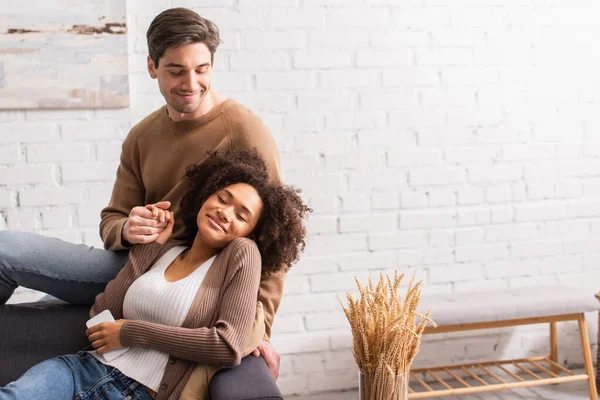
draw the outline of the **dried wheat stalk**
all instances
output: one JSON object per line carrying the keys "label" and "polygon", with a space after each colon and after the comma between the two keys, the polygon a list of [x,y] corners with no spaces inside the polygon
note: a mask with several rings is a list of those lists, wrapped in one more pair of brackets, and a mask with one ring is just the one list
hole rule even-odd
{"label": "dried wheat stalk", "polygon": [[422,281],[414,283],[415,277],[411,279],[404,300],[398,294],[398,289],[405,275],[395,271],[393,280],[380,274],[380,280],[375,288],[370,277],[366,288],[355,278],[358,287],[359,295],[356,300],[347,292],[348,306],[343,308],[351,327],[353,338],[353,353],[359,369],[365,377],[363,384],[368,399],[393,399],[392,394],[397,392],[396,385],[407,385],[408,378],[402,379],[409,369],[412,362],[418,351],[423,331],[428,324],[436,326],[429,317],[431,309],[424,315],[417,313],[421,292]]}

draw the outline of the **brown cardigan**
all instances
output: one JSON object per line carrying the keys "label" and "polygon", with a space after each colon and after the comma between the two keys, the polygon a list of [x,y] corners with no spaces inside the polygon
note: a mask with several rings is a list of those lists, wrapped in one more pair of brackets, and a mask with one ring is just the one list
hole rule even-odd
{"label": "brown cardigan", "polygon": [[[165,200],[171,202],[171,210],[179,217],[180,202],[187,189],[183,178],[186,168],[205,159],[208,153],[217,150],[246,150],[255,149],[266,162],[271,180],[280,181],[279,151],[272,135],[264,123],[251,111],[239,103],[229,99],[197,119],[174,122],[170,118],[164,105],[133,127],[123,143],[120,161],[110,203],[101,213],[100,235],[107,250],[122,250],[130,247],[121,240],[123,226],[132,208]],[[282,268],[279,272],[263,275],[258,296],[264,307],[267,339],[270,335],[273,321],[282,297],[286,269]],[[172,240],[181,240],[186,226],[179,220],[175,224]]]}
{"label": "brown cardigan", "polygon": [[[170,355],[160,388],[157,393],[157,400],[174,400],[178,399],[192,371],[198,363],[220,366],[230,366],[239,364],[255,318],[256,300],[261,274],[261,258],[255,243],[249,239],[237,238],[217,256],[202,282],[182,327],[174,327],[136,320],[127,320],[122,327],[120,335],[121,344],[125,347],[136,346],[155,349]],[[123,319],[123,303],[126,292],[134,280],[146,272],[161,255],[178,243],[170,242],[162,246],[155,242],[147,245],[136,245],[131,250],[128,263],[106,287],[104,292],[98,295],[90,313],[91,317],[106,309],[110,310],[115,319]]]}

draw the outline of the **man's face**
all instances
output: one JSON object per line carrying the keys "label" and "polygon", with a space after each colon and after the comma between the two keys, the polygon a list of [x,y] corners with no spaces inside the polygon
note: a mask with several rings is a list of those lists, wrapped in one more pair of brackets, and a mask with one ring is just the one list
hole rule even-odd
{"label": "man's face", "polygon": [[[202,105],[209,91],[213,68],[210,51],[204,43],[194,43],[168,48],[160,59],[157,68],[148,56],[148,69],[151,77],[158,80],[159,88],[169,108],[169,115],[175,119],[193,119],[209,111],[211,106]],[[183,114],[178,116],[172,115],[173,112]]]}

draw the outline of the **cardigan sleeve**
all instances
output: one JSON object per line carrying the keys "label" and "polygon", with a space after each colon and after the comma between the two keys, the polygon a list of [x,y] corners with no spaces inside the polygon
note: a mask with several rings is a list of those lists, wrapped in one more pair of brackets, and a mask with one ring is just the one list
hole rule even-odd
{"label": "cardigan sleeve", "polygon": [[190,328],[176,327],[136,320],[127,320],[121,329],[120,340],[123,346],[137,346],[145,348],[151,348],[176,357],[201,363],[225,366],[239,365],[243,351],[254,321],[257,295],[261,270],[261,257],[255,243],[246,239],[233,253],[227,266],[228,270],[216,323],[211,327]]}
{"label": "cardigan sleeve", "polygon": [[90,311],[91,318],[104,310],[109,309],[115,320],[123,318],[123,303],[126,292],[133,282],[136,279],[150,268],[163,246],[155,242],[147,244],[135,245],[129,253],[129,258],[127,263],[119,272],[114,279],[109,282],[102,293],[98,294]]}

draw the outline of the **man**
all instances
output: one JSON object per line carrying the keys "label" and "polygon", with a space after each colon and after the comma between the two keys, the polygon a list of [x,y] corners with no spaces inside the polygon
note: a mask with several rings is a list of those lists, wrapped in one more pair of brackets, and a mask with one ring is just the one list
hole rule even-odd
{"label": "man", "polygon": [[[18,285],[40,290],[75,304],[92,304],[95,297],[126,263],[128,251],[132,244],[153,242],[166,226],[172,214],[178,215],[179,204],[185,189],[182,180],[187,166],[201,162],[210,151],[225,149],[256,149],[266,161],[271,179],[279,180],[279,154],[272,136],[263,123],[250,111],[234,101],[223,97],[211,87],[215,53],[220,42],[219,33],[215,24],[190,10],[175,8],[163,12],[154,19],[147,32],[148,48],[148,70],[152,79],[156,79],[166,104],[133,127],[123,144],[120,163],[110,202],[101,215],[100,233],[106,250],[92,249],[84,245],[76,245],[30,233],[0,232],[0,304],[5,303]],[[284,271],[262,277],[258,298],[263,303],[266,329],[265,339],[254,352],[254,356],[262,355],[276,380],[279,367],[279,356],[268,341],[274,316],[281,299],[285,275]],[[172,238],[180,239],[184,232],[183,224],[177,224]],[[153,215],[147,205],[155,205],[159,210]],[[237,372],[245,367],[243,361]]]}

